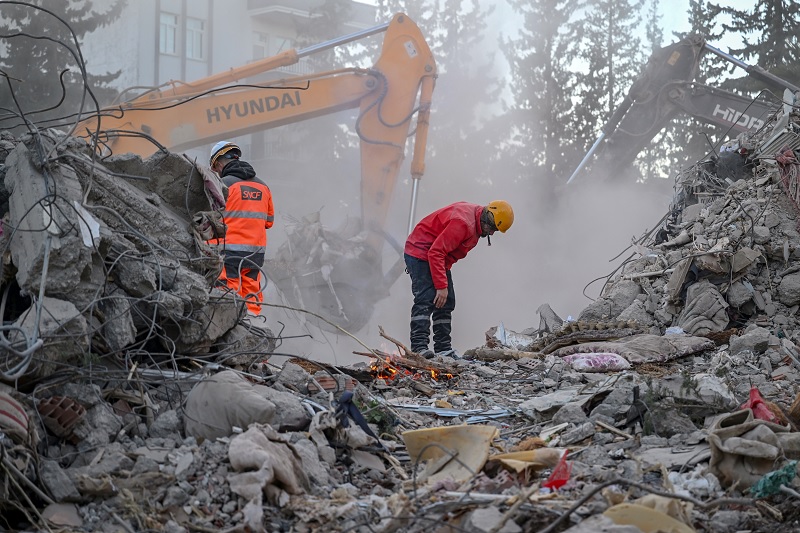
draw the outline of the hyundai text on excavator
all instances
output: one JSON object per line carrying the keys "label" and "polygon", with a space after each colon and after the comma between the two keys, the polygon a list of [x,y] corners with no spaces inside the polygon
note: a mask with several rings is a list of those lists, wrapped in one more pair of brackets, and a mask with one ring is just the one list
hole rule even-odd
{"label": "hyundai text on excavator", "polygon": [[[339,333],[337,326],[355,332],[368,322],[378,301],[385,296],[402,271],[402,255],[384,275],[381,254],[388,235],[384,227],[414,114],[416,118],[413,158],[410,167],[412,182],[409,230],[413,225],[419,182],[423,174],[431,101],[438,69],[427,42],[414,21],[400,12],[388,23],[299,50],[294,49],[190,83],[172,82],[113,108],[106,109],[79,124],[75,134],[85,138],[101,153],[134,153],[146,157],[161,149],[180,151],[225,139],[302,121],[346,109],[359,108],[355,128],[360,140],[361,162],[361,225],[346,235],[336,235],[313,220],[288,245],[266,269],[266,273],[289,302],[319,315],[336,326],[322,322],[318,325]],[[258,84],[243,84],[240,80],[297,63],[301,58],[385,31],[380,57],[370,69],[348,68],[280,79]]]}
{"label": "hyundai text on excavator", "polygon": [[600,177],[618,177],[628,175],[625,170],[630,167],[635,158],[674,117],[682,113],[725,128],[737,133],[759,129],[777,106],[762,98],[748,98],[737,94],[694,82],[703,53],[708,51],[745,70],[751,76],[775,88],[796,93],[800,88],[756,66],[751,66],[712,46],[699,36],[690,36],[678,42],[657,50],[651,56],[642,73],[632,85],[628,93],[603,127],[599,136],[568,180],[569,185],[597,153],[597,157],[591,166],[591,174]]}

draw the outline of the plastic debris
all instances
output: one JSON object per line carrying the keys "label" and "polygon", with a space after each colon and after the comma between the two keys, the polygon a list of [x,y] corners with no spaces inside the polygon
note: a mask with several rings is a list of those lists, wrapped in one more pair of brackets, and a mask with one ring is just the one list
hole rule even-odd
{"label": "plastic debris", "polygon": [[750,489],[751,495],[756,498],[763,498],[777,494],[781,491],[781,486],[789,485],[797,475],[797,460],[788,461],[785,466],[778,470],[766,474],[754,485]]}
{"label": "plastic debris", "polygon": [[748,409],[752,410],[754,418],[759,419],[778,424],[782,424],[780,418],[774,414],[767,404],[756,386],[752,386],[750,390],[748,402],[747,401],[739,407],[739,410]]}
{"label": "plastic debris", "polygon": [[569,480],[571,472],[572,464],[566,460],[568,451],[565,451],[555,468],[546,481],[542,485],[543,488],[553,490],[557,490],[566,484]]}

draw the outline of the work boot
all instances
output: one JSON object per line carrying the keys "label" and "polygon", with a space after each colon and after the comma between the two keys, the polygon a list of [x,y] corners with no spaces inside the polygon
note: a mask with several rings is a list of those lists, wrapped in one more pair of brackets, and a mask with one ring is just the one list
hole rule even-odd
{"label": "work boot", "polygon": [[446,350],[434,353],[438,357],[449,357],[455,359],[462,359],[462,357],[456,350],[451,348],[451,349]]}
{"label": "work boot", "polygon": [[435,354],[432,349],[424,348],[417,351],[418,350],[412,350],[420,356],[426,359],[432,359],[435,355]]}

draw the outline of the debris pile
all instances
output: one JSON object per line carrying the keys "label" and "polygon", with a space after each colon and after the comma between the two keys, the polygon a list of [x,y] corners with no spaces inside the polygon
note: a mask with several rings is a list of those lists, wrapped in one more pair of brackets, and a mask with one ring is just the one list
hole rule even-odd
{"label": "debris pile", "polygon": [[215,202],[203,169],[172,153],[145,159],[121,155],[98,163],[82,142],[50,136],[2,137],[4,164],[2,383],[0,387],[0,529],[98,531],[418,531],[453,529],[484,532],[796,531],[800,525],[797,462],[800,458],[800,321],[800,233],[798,226],[800,119],[789,107],[757,134],[739,138],[733,148],[682,173],[664,227],[632,244],[632,254],[608,280],[600,296],[574,319],[562,319],[547,303],[539,307],[538,326],[517,333],[496,325],[487,331],[485,345],[466,351],[464,359],[423,359],[380,331],[398,349],[392,353],[365,347],[364,363],[342,368],[297,357],[277,367],[268,360],[280,339],[242,319],[242,301],[211,287],[215,263],[190,232],[192,216]]}

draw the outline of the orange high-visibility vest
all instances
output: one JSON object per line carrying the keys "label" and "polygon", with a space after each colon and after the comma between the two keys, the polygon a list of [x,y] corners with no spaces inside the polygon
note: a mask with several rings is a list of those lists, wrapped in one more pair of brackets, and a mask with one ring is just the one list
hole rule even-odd
{"label": "orange high-visibility vest", "polygon": [[271,192],[268,186],[256,179],[238,181],[229,187],[225,211],[223,217],[224,221],[227,226],[226,234],[223,242],[225,251],[250,252],[264,252],[267,242],[266,229],[272,228],[274,221],[274,208]]}

